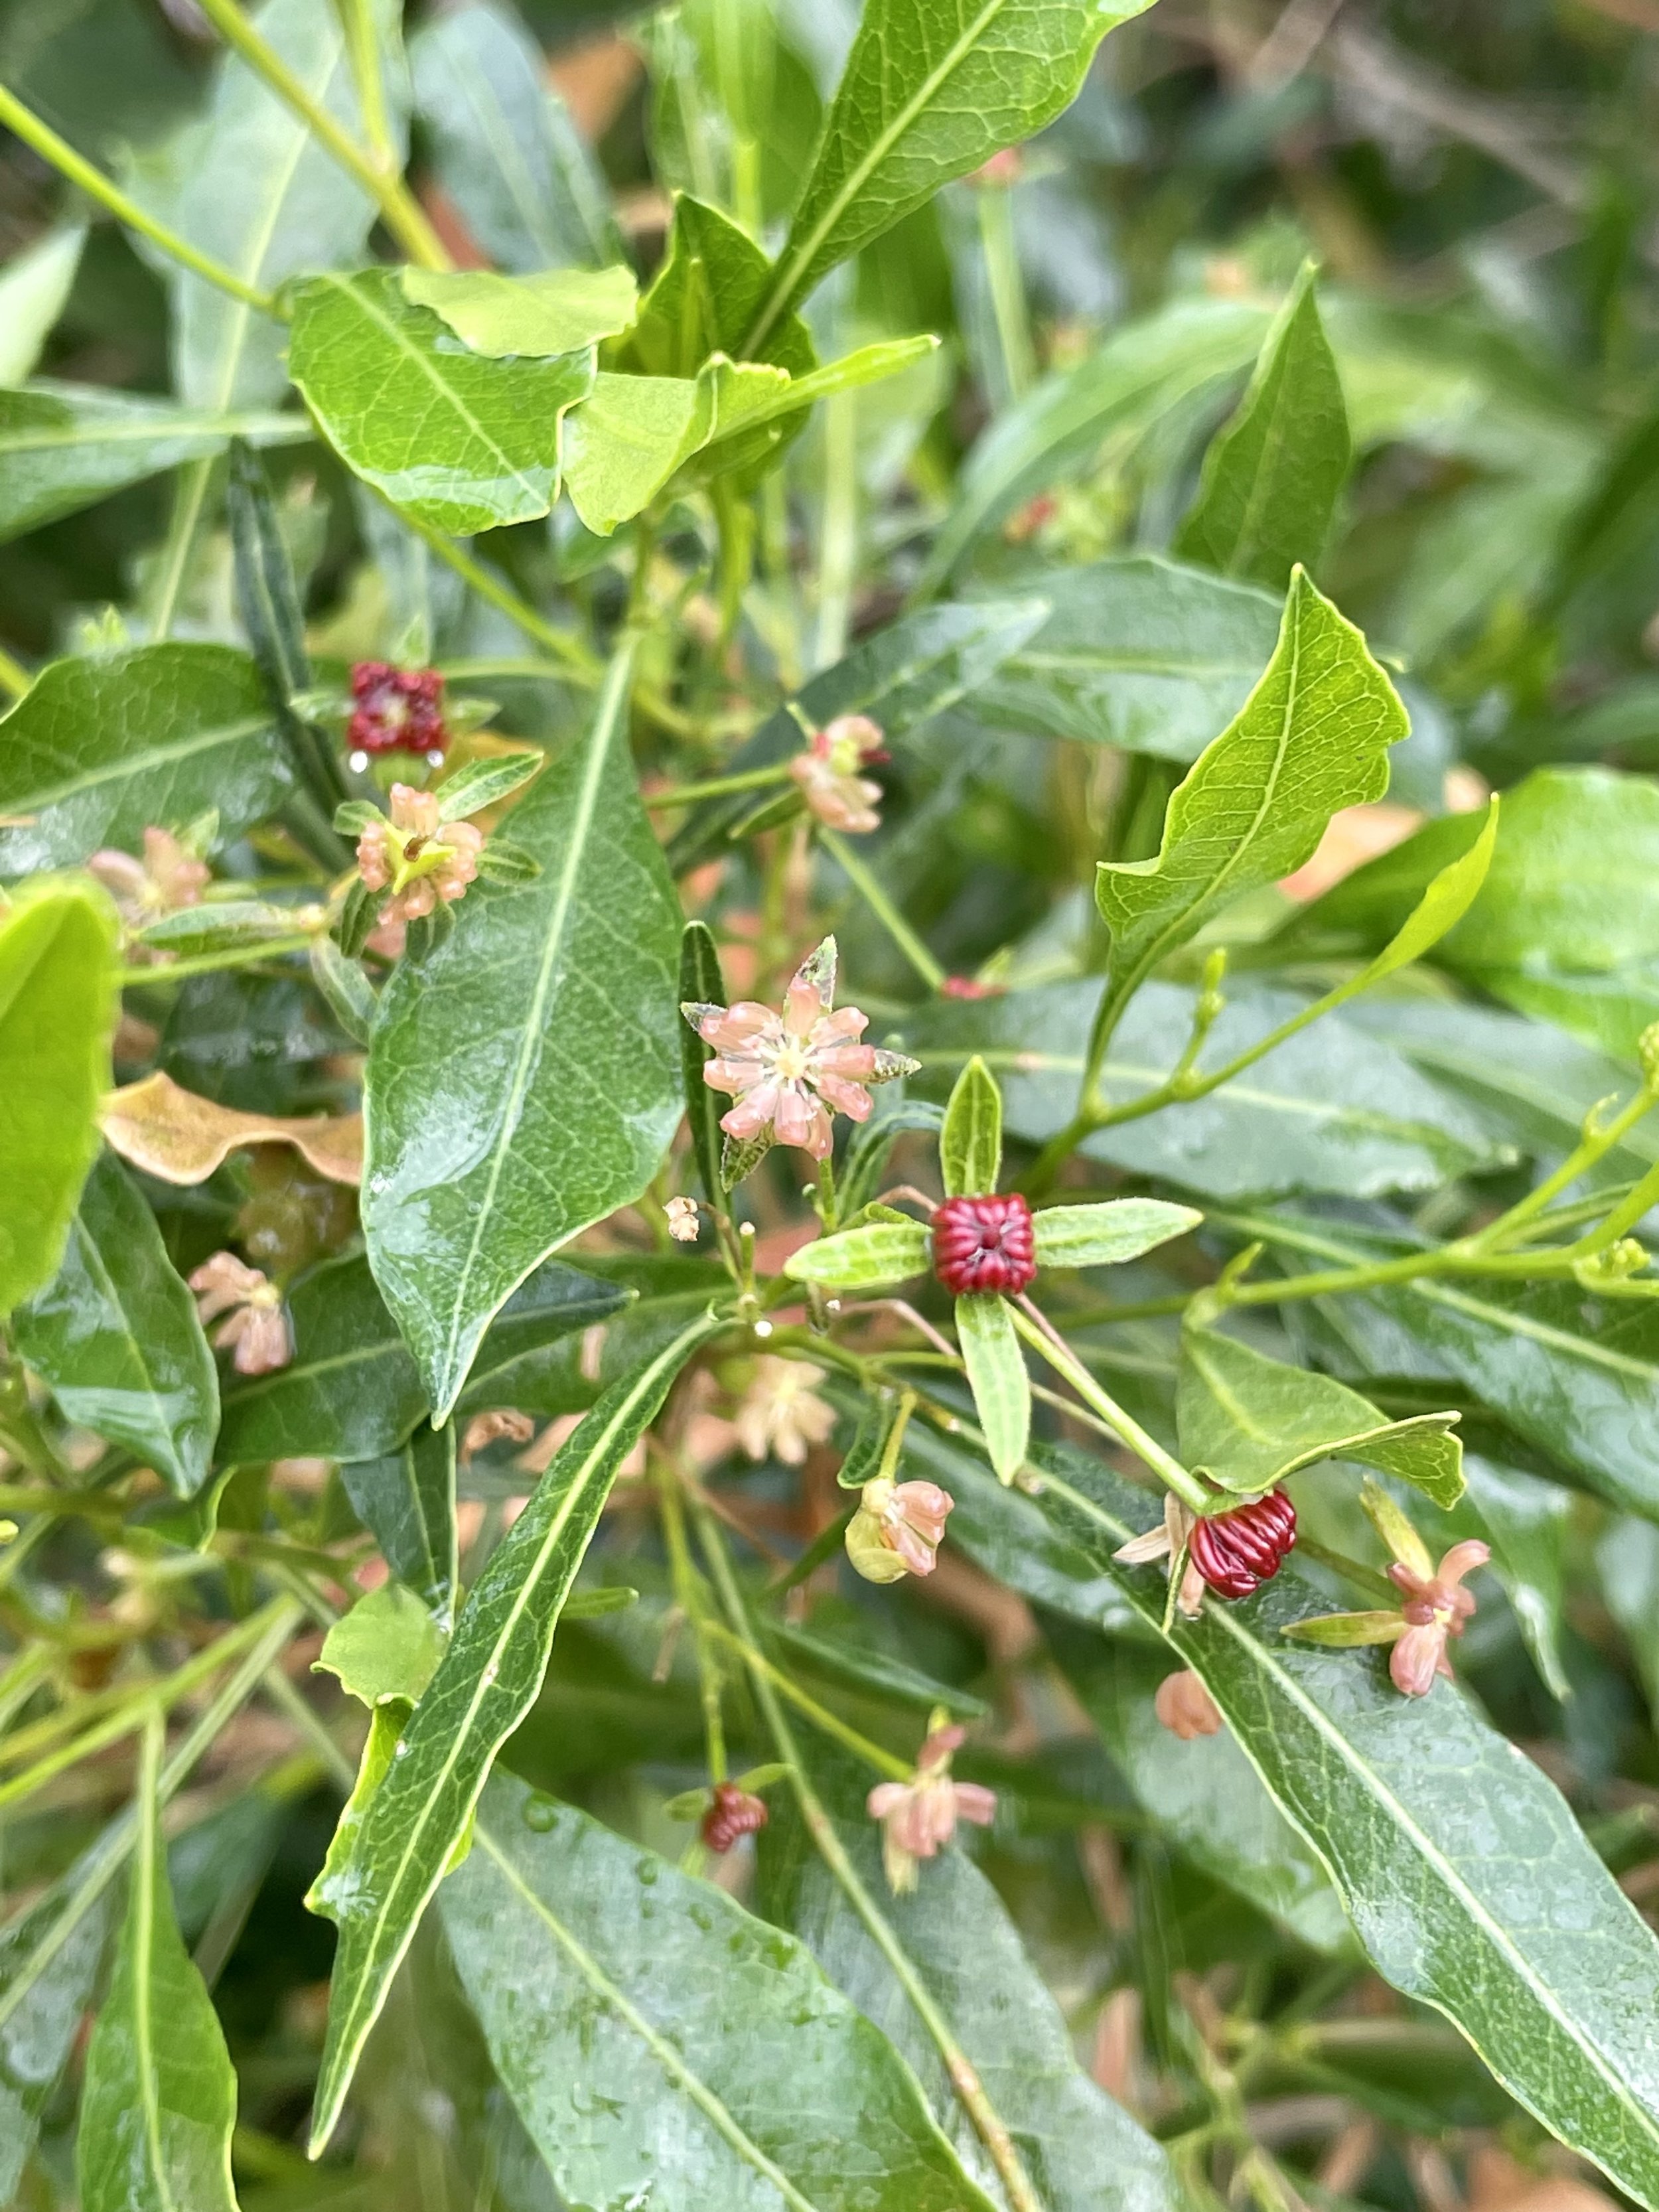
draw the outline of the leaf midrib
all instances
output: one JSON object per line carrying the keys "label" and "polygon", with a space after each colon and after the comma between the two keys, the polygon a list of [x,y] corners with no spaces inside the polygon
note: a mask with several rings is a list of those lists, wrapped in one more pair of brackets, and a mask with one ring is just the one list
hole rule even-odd
{"label": "leaf midrib", "polygon": [[130,1322],[125,1304],[95,1243],[77,1211],[72,1231],[81,1246],[84,1262],[101,1288],[112,1310],[119,1317],[121,1334],[133,1365],[142,1378],[143,1395],[149,1398],[156,1430],[167,1438],[178,1474],[187,1479],[190,1471],[184,1467],[176,1436],[167,1413],[164,1398],[157,1389],[143,1346]]}
{"label": "leaf midrib", "polygon": [[106,783],[125,781],[154,769],[167,768],[221,745],[228,745],[270,728],[271,717],[267,713],[199,731],[180,739],[154,744],[141,751],[125,751],[105,764],[43,789],[17,794],[8,801],[9,807],[33,811],[60,804]]}

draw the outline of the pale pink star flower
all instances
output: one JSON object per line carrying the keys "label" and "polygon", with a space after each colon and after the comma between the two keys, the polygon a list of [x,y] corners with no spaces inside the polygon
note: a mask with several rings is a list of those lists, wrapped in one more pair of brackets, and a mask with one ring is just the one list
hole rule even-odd
{"label": "pale pink star flower", "polygon": [[255,1376],[287,1366],[293,1352],[279,1290],[259,1269],[252,1268],[228,1251],[221,1250],[198,1267],[189,1278],[189,1287],[196,1294],[199,1317],[204,1324],[228,1316],[212,1339],[216,1347],[232,1351],[234,1366],[239,1373]]}
{"label": "pale pink star flower", "polygon": [[774,1457],[789,1467],[804,1465],[810,1447],[826,1441],[835,1428],[835,1410],[815,1394],[815,1386],[823,1379],[823,1370],[811,1363],[763,1354],[756,1362],[753,1377],[735,1416],[734,1425],[739,1443],[750,1459],[757,1462]]}
{"label": "pale pink star flower", "polygon": [[949,1771],[951,1757],[966,1734],[960,1725],[934,1726],[922,1746],[911,1781],[882,1783],[870,1791],[866,1802],[867,1813],[883,1826],[884,1866],[890,1888],[898,1895],[915,1889],[920,1861],[931,1858],[952,1839],[958,1819],[988,1826],[996,1814],[995,1792],[981,1785],[953,1781]]}
{"label": "pale pink star flower", "polygon": [[812,734],[806,748],[789,763],[789,774],[802,793],[810,812],[826,826],[845,833],[865,834],[880,827],[877,805],[882,796],[881,786],[858,773],[867,762],[885,757],[882,727],[864,714],[841,715]]}
{"label": "pale pink star flower", "polygon": [[1389,1578],[1403,1595],[1401,1611],[1406,1625],[1389,1653],[1389,1672],[1395,1686],[1406,1696],[1421,1697],[1429,1692],[1437,1674],[1453,1678],[1446,1648],[1449,1638],[1461,1637],[1477,1607],[1474,1595],[1462,1586],[1464,1576],[1489,1563],[1491,1548],[1482,1540],[1469,1539],[1450,1547],[1431,1577],[1419,1571],[1422,1562],[1410,1564],[1396,1559],[1387,1569]]}
{"label": "pale pink star flower", "polygon": [[166,914],[198,904],[212,874],[207,864],[168,830],[152,825],[143,831],[143,860],[116,848],[104,848],[90,855],[87,870],[110,890],[125,922],[136,928]]}
{"label": "pale pink star flower", "polygon": [[717,1052],[702,1070],[708,1087],[732,1096],[737,1103],[721,1118],[720,1127],[731,1138],[744,1143],[769,1131],[771,1141],[804,1149],[815,1159],[827,1158],[832,1148],[831,1113],[840,1110],[857,1123],[867,1120],[874,1107],[869,1087],[914,1072],[919,1062],[860,1043],[868,1018],[854,1006],[832,1012],[837,951],[833,937],[826,939],[802,963],[788,988],[781,1014],[756,1001],[740,1001],[729,1007],[686,1001],[681,1010],[700,1036]]}
{"label": "pale pink star flower", "polygon": [[946,1521],[956,1502],[940,1486],[922,1480],[897,1483],[879,1476],[863,1486],[859,1507],[848,1526],[844,1541],[850,1562],[861,1577],[878,1584],[895,1582],[908,1573],[923,1577],[933,1571]]}
{"label": "pale pink star flower", "polygon": [[380,908],[380,923],[407,922],[430,915],[439,902],[452,903],[460,899],[478,872],[477,861],[484,835],[470,822],[441,820],[437,795],[394,782],[390,792],[390,816],[374,822],[361,834],[357,847],[358,872],[371,892],[390,890],[392,895]]}

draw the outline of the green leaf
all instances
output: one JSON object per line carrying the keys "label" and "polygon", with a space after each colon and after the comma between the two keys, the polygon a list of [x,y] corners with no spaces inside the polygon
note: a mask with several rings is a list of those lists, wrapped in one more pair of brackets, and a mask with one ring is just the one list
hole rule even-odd
{"label": "green leaf", "polygon": [[490,5],[466,5],[423,24],[409,48],[418,114],[429,137],[437,178],[459,209],[469,229],[492,263],[517,272],[574,264],[602,264],[617,258],[618,243],[603,185],[557,96],[547,84],[545,57],[513,15]]}
{"label": "green leaf", "polygon": [[22,390],[0,390],[0,542],[40,526],[171,467],[218,454],[237,435],[261,444],[296,442],[308,435],[304,423],[292,416],[191,408],[104,389],[42,381]]}
{"label": "green leaf", "polygon": [[460,349],[435,313],[405,301],[396,273],[385,269],[309,280],[294,289],[289,369],[329,443],[353,471],[419,521],[459,536],[548,514],[559,489],[561,426],[565,411],[592,387],[592,349],[546,360],[494,361]]}
{"label": "green leaf", "polygon": [[[822,726],[842,714],[865,714],[878,723],[890,746],[972,694],[1002,661],[1039,629],[1048,611],[1045,601],[991,602],[929,609],[890,625],[805,684],[793,702],[811,726]],[[670,866],[678,876],[729,848],[728,836],[750,811],[753,793],[739,793],[696,807],[667,848]],[[804,740],[800,722],[786,708],[773,714],[732,757],[728,767],[736,773],[781,764],[802,750]]]}
{"label": "green leaf", "polygon": [[887,1704],[896,1701],[926,1713],[939,1706],[961,1719],[988,1718],[993,1709],[986,1701],[961,1688],[942,1682],[878,1647],[871,1647],[826,1633],[817,1633],[775,1620],[768,1624],[768,1638],[804,1672],[852,1690],[872,1693]]}
{"label": "green leaf", "polygon": [[544,769],[547,757],[539,749],[503,757],[481,758],[470,763],[436,787],[434,795],[444,819],[459,819],[483,811],[517,792]]}
{"label": "green leaf", "polygon": [[400,274],[404,297],[414,305],[431,309],[473,352],[497,359],[521,356],[546,357],[580,351],[629,329],[638,307],[638,288],[631,269],[619,265],[594,270],[566,267],[525,276],[506,276],[486,270],[432,271],[405,265]]}
{"label": "green leaf", "polygon": [[66,1419],[112,1443],[125,1443],[181,1497],[192,1497],[206,1479],[220,1413],[216,1370],[191,1295],[172,1265],[154,1216],[114,1155],[106,1151],[93,1162],[56,1278],[12,1316],[11,1339],[20,1358],[48,1384]]}
{"label": "green leaf", "polygon": [[66,1912],[66,1894],[73,1887],[78,1866],[0,1931],[0,2198],[15,2203],[40,2121],[70,2057],[94,1998],[112,1919],[110,1895],[103,1890]]}
{"label": "green leaf", "polygon": [[313,940],[308,956],[313,978],[335,1020],[355,1042],[366,1046],[371,1036],[378,1005],[376,992],[357,961],[346,959],[331,936],[319,935]]}
{"label": "green leaf", "polygon": [[[1080,1147],[1086,1156],[1217,1199],[1298,1188],[1358,1196],[1432,1188],[1511,1158],[1482,1113],[1424,1075],[1401,1054],[1338,1014],[1291,1036],[1236,1079],[1207,1096],[1097,1131]],[[1090,978],[963,1004],[935,1003],[906,1014],[904,1043],[924,1064],[915,1085],[939,1096],[968,1053],[979,1051],[1000,1082],[1007,1128],[1024,1141],[1042,1143],[1070,1121],[1084,1063],[1084,1044],[1101,1001],[1100,983]],[[1102,1088],[1115,1103],[1127,1103],[1159,1085],[1177,1064],[1191,1030],[1197,994],[1155,981],[1138,992],[1114,1035],[1102,1073]],[[1305,1009],[1308,1000],[1288,992],[1253,989],[1230,1002],[1212,1030],[1198,1069],[1224,1063]]]}
{"label": "green leaf", "polygon": [[981,1059],[975,1055],[966,1064],[951,1091],[939,1137],[939,1160],[945,1196],[994,1194],[1001,1172],[1002,1103],[998,1087]]}
{"label": "green leaf", "polygon": [[1297,569],[1291,578],[1278,647],[1266,672],[1235,721],[1205,752],[1170,799],[1159,854],[1152,861],[1100,864],[1096,902],[1113,939],[1109,993],[1103,1012],[1109,1022],[1160,960],[1188,941],[1227,903],[1292,872],[1311,855],[1335,811],[1382,796],[1388,784],[1387,747],[1407,733],[1406,713],[1359,634]]}
{"label": "green leaf", "polygon": [[454,1404],[484,1330],[511,1293],[556,1246],[638,1195],[657,1170],[680,1112],[674,985],[680,914],[637,793],[626,744],[631,650],[625,646],[611,665],[587,735],[550,764],[514,815],[514,835],[544,861],[544,873],[525,889],[471,896],[459,908],[454,933],[416,969],[400,964],[383,993],[366,1076],[367,1152],[362,1210],[370,1258],[381,1289],[417,1359],[439,1419]]}
{"label": "green leaf", "polygon": [[[702,1070],[715,1051],[703,1042],[688,1019],[680,1031],[681,1060],[687,1125],[704,1195],[710,1205],[723,1210],[726,1194],[721,1178],[722,1136],[720,1126],[723,1102],[704,1080]],[[678,986],[681,1007],[727,1004],[727,995],[715,939],[706,923],[696,920],[687,922],[682,933]]]}
{"label": "green leaf", "polygon": [[815,161],[772,279],[750,324],[750,345],[762,341],[828,271],[933,198],[944,184],[979,167],[995,153],[1033,136],[1073,101],[1103,35],[1143,9],[1144,0],[869,0],[823,131]]}
{"label": "green leaf", "polygon": [[956,1299],[955,1314],[961,1351],[992,1464],[1003,1482],[1011,1481],[1024,1462],[1029,1444],[1031,1401],[1029,1373],[1006,1304],[999,1293],[970,1293]]}
{"label": "green leaf", "polygon": [[1085,1267],[1124,1262],[1194,1229],[1202,1221],[1202,1214],[1190,1208],[1155,1200],[1133,1199],[1042,1209],[1033,1216],[1035,1255],[1040,1267]]}
{"label": "green leaf", "polygon": [[218,1449],[221,1463],[251,1463],[296,1455],[359,1462],[394,1452],[413,1431],[428,1406],[418,1370],[361,1255],[325,1261],[297,1281],[287,1306],[295,1355],[289,1365],[263,1376],[234,1379],[226,1389]]}
{"label": "green leaf", "polygon": [[[1167,1641],[1200,1675],[1272,1795],[1328,1865],[1351,1921],[1378,1972],[1401,1990],[1443,2011],[1461,2027],[1500,2081],[1546,2126],[1645,2203],[1659,2195],[1659,1960],[1654,1938],[1593,1852],[1570,1809],[1547,1779],[1443,1682],[1421,1700],[1400,1698],[1378,1654],[1309,1650],[1283,1637],[1286,1626],[1329,1609],[1287,1570],[1252,1600],[1206,1607],[1200,1620],[1176,1622]],[[1101,1567],[1113,1571],[1149,1626],[1162,1620],[1165,1583],[1160,1570],[1118,1566],[1110,1555],[1149,1519],[1146,1500],[1094,1462],[1057,1449],[1040,1454],[1048,1480],[1042,1510]]]}
{"label": "green leaf", "polygon": [[1627,1638],[1650,1711],[1659,1711],[1659,1528],[1652,1521],[1621,1515],[1610,1519],[1595,1546],[1595,1560],[1608,1609]]}
{"label": "green leaf", "polygon": [[235,2212],[229,2151],[236,2113],[236,2081],[212,2002],[177,1926],[158,1823],[156,1766],[160,1724],[148,1741],[127,1912],[109,1986],[89,2043],[76,2148],[79,2202],[85,2212]]}
{"label": "green leaf", "polygon": [[1331,1377],[1283,1364],[1212,1329],[1188,1326],[1182,1335],[1176,1411],[1182,1456],[1190,1467],[1232,1491],[1248,1495],[1268,1489],[1298,1469],[1330,1457],[1354,1461],[1399,1476],[1443,1509],[1455,1504],[1464,1490],[1461,1440],[1451,1431],[1457,1413],[1430,1413],[1392,1423],[1369,1401]]}
{"label": "green leaf", "polygon": [[911,2073],[877,2028],[823,1978],[805,1948],[750,1915],[718,1888],[688,1876],[571,1807],[537,1804],[532,1827],[526,1785],[501,1777],[485,1796],[474,1851],[442,1892],[445,1930],[501,2076],[563,2198],[619,2205],[646,2193],[662,2212],[783,2206],[797,2212],[990,2212],[939,2130]]}
{"label": "green leaf", "polygon": [[[647,1293],[633,1304],[638,1293],[626,1276],[612,1281],[580,1272],[555,1260],[538,1267],[501,1308],[483,1339],[456,1407],[459,1416],[507,1407],[534,1413],[577,1410],[592,1401],[591,1388],[573,1401],[567,1382],[577,1366],[576,1339],[591,1326],[618,1316],[648,1330],[672,1305],[674,1319],[665,1334],[672,1334],[688,1316],[690,1306]],[[618,1327],[606,1332],[604,1361],[629,1332]],[[720,1279],[711,1276],[698,1285],[705,1296],[711,1295]],[[605,1380],[614,1371],[601,1363]]]}
{"label": "green leaf", "polygon": [[494,1553],[468,1601],[436,1674],[412,1715],[398,1755],[368,1805],[350,1863],[349,1909],[343,1907],[325,2053],[314,2103],[313,2152],[331,2136],[365,2040],[426,1906],[467,1828],[495,1753],[532,1703],[541,1685],[561,1610],[618,1468],[660,1407],[670,1384],[688,1357],[719,1324],[701,1317],[607,1391],[557,1453],[525,1509]]}
{"label": "green leaf", "polygon": [[799,1249],[785,1261],[784,1273],[792,1279],[836,1289],[863,1289],[899,1282],[927,1271],[931,1264],[931,1236],[925,1224],[896,1215],[818,1239]]}
{"label": "green leaf", "polygon": [[0,1313],[7,1314],[51,1281],[61,1266],[82,1186],[100,1147],[95,1115],[112,1080],[110,1048],[119,1004],[114,981],[117,933],[113,908],[94,885],[47,881],[26,887],[0,914]]}
{"label": "green leaf", "polygon": [[[1066,2021],[1026,1953],[1012,1920],[991,1883],[959,1849],[945,1849],[925,1866],[914,1894],[890,1896],[881,1875],[879,1836],[860,1806],[860,1780],[828,1758],[818,1764],[841,1843],[880,1905],[905,1957],[955,2033],[1014,2142],[1045,2212],[1167,2212],[1179,2199],[1162,2150],[1079,2066]],[[998,2178],[952,2088],[943,2062],[889,1962],[780,1794],[773,1821],[760,1837],[759,1896],[769,1916],[801,1938],[862,2015],[887,2034],[915,2073],[969,2173],[994,2204],[1006,2203]]]}
{"label": "green leaf", "polygon": [[1355,1942],[1340,1903],[1318,1856],[1279,1809],[1231,1729],[1182,1741],[1162,1725],[1152,1709],[1155,1690],[1172,1668],[1170,1655],[1103,1641],[1069,1624],[1050,1623],[1047,1633],[1062,1671],[1081,1698],[1140,1804],[1188,1861],[1275,1919],[1318,1952],[1351,1957]]}
{"label": "green leaf", "polygon": [[358,1888],[352,1861],[369,1807],[396,1755],[411,1709],[407,1700],[395,1698],[372,1705],[369,1724],[352,1789],[342,1809],[323,1863],[303,1900],[307,1910],[321,1917],[338,1919],[350,1910]]}
{"label": "green leaf", "polygon": [[136,933],[142,944],[177,954],[234,950],[292,939],[301,931],[295,909],[253,901],[211,900],[161,916]]}
{"label": "green leaf", "polygon": [[423,1420],[398,1450],[371,1461],[345,1463],[340,1468],[341,1480],[355,1511],[374,1538],[392,1573],[447,1627],[459,1592],[456,1520],[456,1443],[453,1422],[435,1431]]}
{"label": "green leaf", "polygon": [[292,786],[277,744],[271,708],[250,656],[217,644],[171,642],[134,647],[97,659],[67,659],[50,663],[0,724],[0,814],[31,818],[0,830],[0,873],[9,877],[82,860],[103,845],[137,851],[146,826],[179,826],[216,807],[222,835],[230,837],[274,810]]}
{"label": "green leaf", "polygon": [[1274,651],[1281,604],[1261,591],[1150,555],[1118,557],[1036,575],[1027,580],[1052,608],[1048,620],[963,704],[984,726],[1119,747],[1188,765],[1241,710]]}
{"label": "green leaf", "polygon": [[60,224],[5,264],[0,276],[0,386],[18,386],[31,374],[73,287],[88,234],[85,222],[72,221]]}
{"label": "green leaf", "polygon": [[717,353],[739,364],[768,363],[799,378],[816,368],[816,356],[805,325],[792,313],[769,323],[763,340],[750,340],[749,332],[773,273],[765,254],[747,233],[714,208],[684,193],[677,197],[664,260],[641,306],[638,319],[611,366],[655,378],[691,379]]}
{"label": "green leaf", "polygon": [[1267,334],[1251,383],[1236,415],[1216,435],[1206,456],[1197,496],[1175,543],[1177,554],[1224,573],[1282,591],[1294,565],[1317,563],[1351,461],[1351,439],[1341,384],[1315,297],[1316,266],[1307,262]]}
{"label": "green leaf", "polygon": [[332,1673],[349,1694],[369,1708],[392,1703],[411,1705],[421,1697],[435,1672],[448,1639],[421,1598],[396,1582],[389,1581],[362,1597],[330,1628],[312,1670]]}

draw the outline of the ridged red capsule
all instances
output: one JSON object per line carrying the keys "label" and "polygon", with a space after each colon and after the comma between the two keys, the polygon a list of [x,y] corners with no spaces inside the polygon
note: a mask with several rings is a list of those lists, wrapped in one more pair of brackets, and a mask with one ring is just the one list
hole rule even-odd
{"label": "ridged red capsule", "polygon": [[1018,1293],[1029,1285],[1036,1273],[1032,1218],[1026,1200],[1018,1193],[1006,1195],[958,1196],[944,1201],[931,1221],[933,1268],[938,1280],[955,1295],[984,1292]]}
{"label": "ridged red capsule", "polygon": [[713,1802],[702,1818],[699,1832],[704,1844],[714,1853],[724,1856],[742,1836],[757,1832],[766,1825],[769,1814],[763,1801],[732,1783],[723,1782],[714,1786]]}
{"label": "ridged red capsule", "polygon": [[1189,1557],[1207,1586],[1229,1600],[1247,1596],[1275,1575],[1296,1540],[1296,1514],[1291,1502],[1282,1492],[1276,1490],[1226,1513],[1198,1518],[1189,1538]]}
{"label": "ridged red capsule", "polygon": [[350,678],[354,707],[346,733],[349,748],[372,755],[401,750],[420,755],[441,754],[447,746],[447,732],[443,714],[444,678],[436,669],[405,672],[380,660],[355,664]]}

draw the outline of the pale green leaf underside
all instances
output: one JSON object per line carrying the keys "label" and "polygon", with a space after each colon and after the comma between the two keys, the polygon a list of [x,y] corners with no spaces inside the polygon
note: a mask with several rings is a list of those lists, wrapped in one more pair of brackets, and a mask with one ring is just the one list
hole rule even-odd
{"label": "pale green leaf underside", "polygon": [[1165,1201],[1134,1199],[1043,1208],[1033,1216],[1034,1253],[1039,1267],[1082,1267],[1124,1262],[1196,1227],[1204,1217],[1194,1209]]}
{"label": "pale green leaf underside", "polygon": [[883,1221],[818,1239],[789,1256],[784,1270],[793,1279],[836,1288],[856,1289],[899,1282],[927,1270],[932,1242],[928,1230],[921,1223]]}
{"label": "pale green leaf underside", "polygon": [[951,1091],[939,1137],[940,1171],[946,1197],[994,1194],[1000,1175],[1002,1140],[1002,1104],[997,1085],[981,1057],[970,1058]]}
{"label": "pale green leaf underside", "polygon": [[1004,1481],[1011,1480],[1025,1460],[1030,1426],[1030,1388],[1024,1355],[1006,1300],[996,1293],[969,1293],[956,1299],[955,1314],[959,1341],[967,1375],[993,1466]]}
{"label": "pale green leaf underside", "polygon": [[556,269],[515,277],[486,270],[432,271],[408,266],[400,272],[404,295],[414,305],[432,309],[471,350],[494,358],[556,356],[579,351],[627,330],[635,313],[639,293],[633,272],[623,265],[599,270]]}

